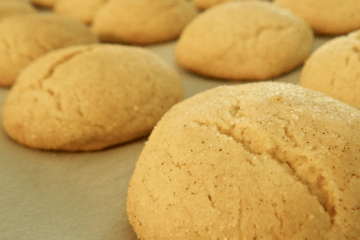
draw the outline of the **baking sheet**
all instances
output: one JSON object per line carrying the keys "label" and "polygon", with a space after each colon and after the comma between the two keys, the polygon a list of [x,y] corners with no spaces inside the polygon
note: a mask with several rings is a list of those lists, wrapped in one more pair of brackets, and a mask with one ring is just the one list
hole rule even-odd
{"label": "baking sheet", "polygon": [[[126,195],[129,182],[135,166],[136,161],[147,139],[141,139],[127,144],[96,152],[64,152],[42,151],[25,147],[11,140],[0,126],[0,240],[50,240],[54,239],[63,240],[67,239],[76,240],[88,239],[101,240],[136,240],[136,236],[128,222],[126,211]],[[177,64],[173,56],[176,41],[144,47],[162,57],[177,70],[182,79],[185,91],[185,99],[199,92],[221,85],[243,84],[247,82],[231,82],[205,78],[182,69]],[[273,80],[285,82],[298,83],[302,66]],[[317,36],[313,46],[313,50],[332,38]],[[0,107],[2,107],[5,98],[10,89],[0,88]]]}

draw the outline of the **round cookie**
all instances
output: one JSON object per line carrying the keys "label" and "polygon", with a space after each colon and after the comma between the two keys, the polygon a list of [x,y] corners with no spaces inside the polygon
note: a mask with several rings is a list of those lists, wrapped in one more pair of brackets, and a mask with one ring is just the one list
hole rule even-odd
{"label": "round cookie", "polygon": [[207,9],[213,6],[223,3],[233,1],[257,1],[255,0],[192,0],[196,5],[198,8],[202,10]]}
{"label": "round cookie", "polygon": [[178,37],[183,29],[197,14],[197,9],[193,2],[185,0],[134,0],[130,1],[126,0],[109,0],[95,15],[93,22],[93,29],[96,35],[104,42],[117,42],[140,45],[145,44],[149,44],[162,42],[174,39]]}
{"label": "round cookie", "polygon": [[92,32],[88,26],[73,19],[48,13],[20,15],[9,17],[0,21],[0,86],[5,87],[9,87],[15,82],[16,78],[20,71],[36,58],[52,50],[68,46],[76,45],[97,43],[98,39]]}
{"label": "round cookie", "polygon": [[263,80],[278,76],[294,68],[303,62],[309,55],[312,47],[313,35],[311,28],[301,19],[285,9],[281,9],[272,3],[261,1],[238,1],[221,4],[213,7],[198,15],[183,31],[175,48],[175,56],[179,64],[184,68],[205,76],[230,80]]}
{"label": "round cookie", "polygon": [[0,0],[0,19],[4,17],[6,17],[17,14],[21,14],[36,13],[36,9],[27,1],[23,0]]}
{"label": "round cookie", "polygon": [[6,133],[16,141],[31,148],[64,150],[73,151],[79,150],[86,151],[102,149],[117,144],[124,143],[148,134],[159,119],[173,104],[181,100],[183,96],[183,90],[179,76],[165,61],[150,51],[134,47],[117,45],[97,44],[96,45],[78,46],[56,50],[37,59],[22,72],[18,80],[9,93],[3,106],[2,115],[3,126]]}
{"label": "round cookie", "polygon": [[96,12],[104,5],[107,0],[58,0],[53,8],[54,12],[58,14],[71,17],[85,23],[91,23]]}
{"label": "round cookie", "polygon": [[145,240],[166,239],[185,239],[190,240],[213,239],[293,239],[326,240],[359,239],[360,233],[360,111],[350,106],[318,92],[309,90],[296,85],[272,82],[262,82],[215,88],[199,94],[176,105],[164,115],[151,134],[138,160],[129,186],[127,200],[127,211],[129,219],[139,239]]}
{"label": "round cookie", "polygon": [[359,109],[360,109],[360,29],[346,36],[337,37],[321,46],[307,59],[301,72],[300,85],[307,88],[325,93],[330,96],[342,101]]}
{"label": "round cookie", "polygon": [[32,3],[38,6],[47,8],[51,8],[55,5],[58,0],[28,0]]}
{"label": "round cookie", "polygon": [[317,1],[309,0],[304,0],[300,1],[296,0],[274,0],[274,3],[281,7],[289,9],[309,23],[315,32],[328,35],[339,35],[348,33],[355,30],[360,29],[360,1],[356,0],[315,0]]}

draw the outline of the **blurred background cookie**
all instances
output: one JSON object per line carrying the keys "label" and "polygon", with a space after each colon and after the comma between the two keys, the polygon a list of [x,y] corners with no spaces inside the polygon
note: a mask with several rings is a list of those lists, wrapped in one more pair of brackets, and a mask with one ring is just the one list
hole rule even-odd
{"label": "blurred background cookie", "polygon": [[209,77],[232,80],[263,80],[275,77],[294,68],[303,62],[310,53],[313,41],[313,33],[309,25],[299,17],[287,10],[265,1],[237,1],[217,5],[199,14],[183,31],[175,48],[175,56],[179,64],[184,68],[202,75]]}
{"label": "blurred background cookie", "polygon": [[274,3],[281,7],[289,9],[310,24],[314,31],[320,34],[333,35],[339,35],[348,33],[355,30],[360,29],[360,0],[348,0],[344,1],[338,0],[300,0],[302,1],[294,0],[274,0]]}
{"label": "blurred background cookie", "polygon": [[88,151],[100,149],[129,141],[147,135],[165,112],[175,103],[183,99],[183,90],[180,78],[174,70],[155,54],[141,48],[117,45],[97,44],[93,45],[70,47],[57,50],[38,58],[23,71],[15,85],[11,89],[4,103],[2,114],[3,127],[7,134],[16,141],[31,148],[65,150],[73,151],[78,150]]}
{"label": "blurred background cookie", "polygon": [[49,13],[40,13],[36,14],[19,15],[5,18],[0,23],[0,86],[7,87],[11,86],[22,69],[35,59],[40,56],[52,50],[68,46],[84,44],[97,43],[98,39],[92,32],[88,26],[73,19],[56,15]]}
{"label": "blurred background cookie", "polygon": [[325,93],[330,96],[342,101],[359,109],[360,109],[360,29],[345,36],[337,37],[318,48],[309,58],[304,65],[301,72],[300,85],[304,87]]}
{"label": "blurred background cookie", "polygon": [[264,82],[214,88],[208,91],[200,93],[176,105],[164,115],[150,136],[137,162],[129,187],[127,198],[127,210],[129,219],[139,239],[153,240],[158,239],[304,239],[320,240],[337,239],[358,239],[360,235],[359,221],[360,215],[360,114],[359,110],[316,91],[308,90],[297,85],[272,82]]}
{"label": "blurred background cookie", "polygon": [[58,0],[55,4],[53,8],[53,11],[58,14],[66,16],[71,17],[85,23],[91,23],[95,14],[107,1],[108,0]]}
{"label": "blurred background cookie", "polygon": [[52,8],[58,0],[28,0],[32,3],[37,6],[47,8]]}
{"label": "blurred background cookie", "polygon": [[10,16],[15,14],[19,14],[36,13],[36,9],[26,0],[0,0],[0,19],[2,19],[4,17]]}
{"label": "blurred background cookie", "polygon": [[197,9],[191,1],[183,0],[109,0],[95,15],[93,23],[93,29],[96,35],[104,42],[116,42],[132,44],[149,44],[162,42],[174,39],[178,37],[183,29],[197,14]]}
{"label": "blurred background cookie", "polygon": [[219,4],[232,1],[259,1],[257,0],[192,0],[196,5],[199,9],[203,10]]}

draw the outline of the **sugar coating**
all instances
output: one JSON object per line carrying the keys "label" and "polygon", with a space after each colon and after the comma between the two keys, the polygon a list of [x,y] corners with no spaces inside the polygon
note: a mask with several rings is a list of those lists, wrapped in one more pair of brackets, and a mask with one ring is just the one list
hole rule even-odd
{"label": "sugar coating", "polygon": [[12,16],[0,21],[0,86],[7,87],[11,86],[15,81],[19,73],[30,63],[38,57],[52,50],[75,45],[98,43],[98,40],[89,27],[73,19],[46,13],[39,13],[37,14],[32,14]]}
{"label": "sugar coating", "polygon": [[222,87],[218,87],[196,95],[174,106],[155,127],[139,158],[128,189],[127,208],[129,220],[139,238],[143,240],[164,239],[304,239],[312,240],[324,239],[359,239],[360,232],[360,111],[323,94],[290,84],[266,82]]}
{"label": "sugar coating", "polygon": [[24,0],[3,0],[1,1],[0,2],[0,19],[4,17],[10,16],[16,14],[21,14],[36,13],[36,10],[28,1]]}
{"label": "sugar coating", "polygon": [[71,17],[85,23],[92,23],[94,16],[96,13],[108,0],[58,0],[55,4],[53,8],[53,11],[58,14]]}
{"label": "sugar coating", "polygon": [[304,0],[300,1],[296,0],[274,0],[274,3],[281,7],[289,9],[310,24],[314,31],[321,34],[336,35],[346,34],[355,30],[360,29],[360,15],[358,14],[360,10],[360,1],[356,0],[348,0],[344,1],[340,0]]}
{"label": "sugar coating", "polygon": [[147,135],[163,114],[175,103],[183,99],[183,90],[180,79],[176,72],[159,57],[152,52],[139,48],[118,45],[96,44],[92,45],[71,47],[51,52],[36,60],[22,72],[6,98],[2,111],[2,121],[5,132],[12,138],[19,143],[32,148],[64,150],[73,151],[80,150],[85,151],[96,150],[122,143]]}
{"label": "sugar coating", "polygon": [[156,43],[172,40],[178,37],[183,29],[197,14],[197,9],[192,1],[182,0],[134,0],[130,1],[126,0],[110,0],[94,15],[93,26],[93,30],[102,41],[109,42],[117,42],[141,45]]}
{"label": "sugar coating", "polygon": [[198,15],[183,31],[175,48],[175,56],[179,64],[184,68],[205,76],[230,80],[263,80],[273,78],[294,68],[305,60],[310,53],[313,40],[313,34],[311,28],[301,19],[286,9],[282,9],[271,3],[263,1],[237,1],[221,4],[213,7]]}
{"label": "sugar coating", "polygon": [[301,71],[300,85],[304,87],[325,93],[330,96],[342,101],[359,109],[360,109],[360,29],[345,36],[337,37],[321,46],[309,57]]}

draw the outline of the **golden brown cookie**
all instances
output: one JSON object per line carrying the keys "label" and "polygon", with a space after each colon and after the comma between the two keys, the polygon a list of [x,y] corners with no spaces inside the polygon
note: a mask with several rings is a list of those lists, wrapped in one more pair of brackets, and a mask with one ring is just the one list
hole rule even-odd
{"label": "golden brown cookie", "polygon": [[274,3],[281,7],[289,9],[309,23],[315,32],[322,34],[337,35],[346,34],[355,30],[360,29],[360,0],[315,0],[317,1],[309,0],[274,0]]}
{"label": "golden brown cookie", "polygon": [[126,0],[109,0],[95,15],[93,23],[93,29],[96,35],[102,40],[106,42],[117,42],[140,45],[143,44],[149,44],[162,42],[174,39],[178,37],[183,29],[197,14],[197,10],[195,6],[192,2],[185,0],[134,0],[130,1]]}
{"label": "golden brown cookie", "polygon": [[139,158],[129,186],[127,201],[127,209],[129,220],[139,238],[143,240],[168,239],[176,240],[227,239],[289,239],[330,240],[360,239],[360,114],[359,110],[316,91],[312,91],[296,85],[273,82],[264,82],[214,88],[181,102],[168,111],[154,129]]}
{"label": "golden brown cookie", "polygon": [[58,0],[29,0],[29,2],[33,3],[33,4],[38,6],[47,8],[51,8],[55,5]]}
{"label": "golden brown cookie", "polygon": [[21,14],[36,13],[36,10],[28,1],[24,0],[0,0],[0,19],[4,17],[10,16],[16,14]]}
{"label": "golden brown cookie", "polygon": [[52,50],[68,46],[76,45],[97,43],[98,40],[89,27],[73,19],[48,13],[20,15],[9,17],[0,21],[0,86],[6,87],[11,86],[22,69],[35,59],[40,56]]}
{"label": "golden brown cookie", "polygon": [[360,109],[360,29],[346,36],[337,37],[318,48],[309,58],[306,62],[301,72],[300,84],[304,87],[325,93],[330,96],[342,101],[359,109]]}
{"label": "golden brown cookie", "polygon": [[31,148],[64,150],[74,151],[79,150],[87,151],[100,149],[122,143],[147,135],[163,114],[175,103],[183,99],[183,90],[181,81],[175,70],[168,66],[165,61],[152,52],[139,48],[117,45],[96,44],[92,45],[70,47],[57,50],[40,57],[28,66],[20,75],[17,82],[11,89],[3,106],[2,117],[3,126],[6,133],[16,141]]}
{"label": "golden brown cookie", "polygon": [[309,55],[312,47],[313,35],[311,28],[301,19],[289,11],[276,6],[272,3],[261,1],[239,1],[221,4],[213,7],[200,14],[185,28],[180,37],[175,50],[175,56],[179,64],[184,68],[205,76],[230,80],[263,80],[273,78],[294,68],[303,62]]}
{"label": "golden brown cookie", "polygon": [[55,13],[62,15],[71,17],[85,23],[91,23],[95,14],[107,1],[108,0],[58,0],[55,4],[54,8],[53,8]]}

